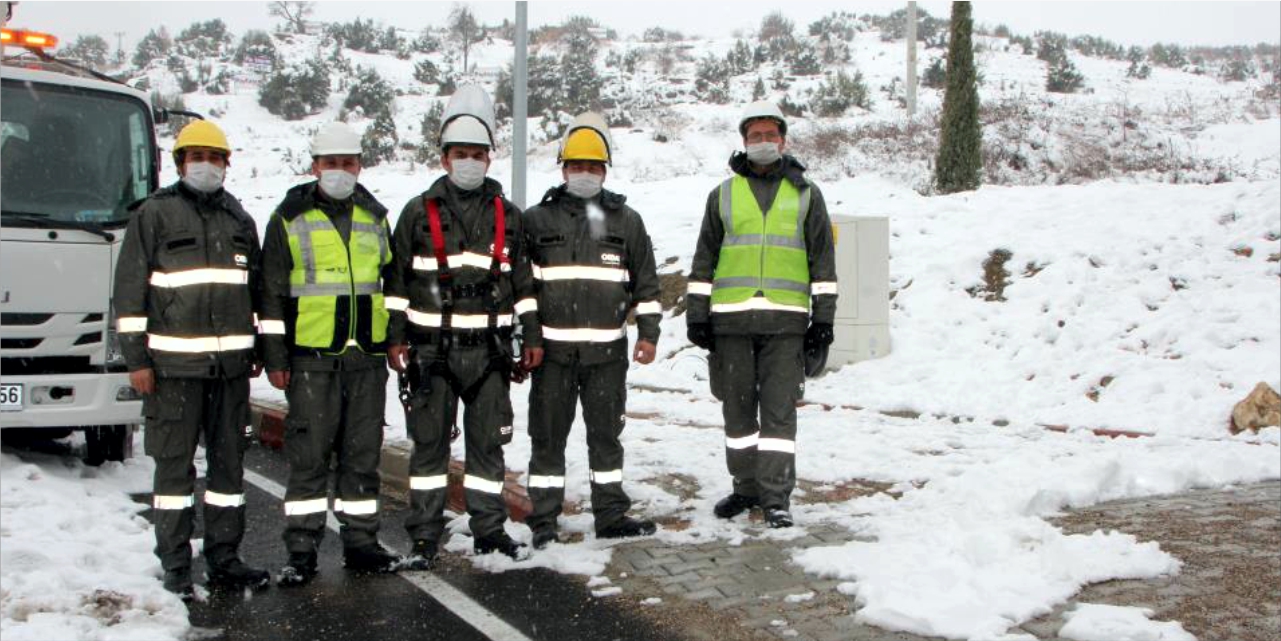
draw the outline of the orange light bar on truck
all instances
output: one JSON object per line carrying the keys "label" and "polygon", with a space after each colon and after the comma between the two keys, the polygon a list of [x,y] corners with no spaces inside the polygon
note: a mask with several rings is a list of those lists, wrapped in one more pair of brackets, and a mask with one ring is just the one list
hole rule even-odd
{"label": "orange light bar on truck", "polygon": [[0,33],[0,41],[7,46],[19,46],[33,48],[52,48],[57,46],[58,41],[57,37],[50,34],[32,31],[4,29]]}

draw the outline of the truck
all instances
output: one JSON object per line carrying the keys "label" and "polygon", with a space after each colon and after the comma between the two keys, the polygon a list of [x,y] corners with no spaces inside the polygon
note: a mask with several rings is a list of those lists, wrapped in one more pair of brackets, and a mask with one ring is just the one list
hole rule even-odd
{"label": "truck", "polygon": [[9,29],[6,25],[0,63],[0,425],[0,436],[40,434],[62,438],[83,430],[87,464],[131,457],[133,435],[142,420],[141,396],[133,390],[118,343],[111,301],[115,266],[130,215],[128,206],[158,188],[161,158],[154,127],[168,119],[167,111],[154,108],[148,94],[73,62],[60,60],[43,51],[58,41],[48,33]]}

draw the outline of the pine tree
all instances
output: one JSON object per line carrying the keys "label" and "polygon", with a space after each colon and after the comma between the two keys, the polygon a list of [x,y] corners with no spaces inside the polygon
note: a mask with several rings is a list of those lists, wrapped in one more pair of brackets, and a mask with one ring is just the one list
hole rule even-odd
{"label": "pine tree", "polygon": [[947,80],[941,124],[940,143],[935,170],[935,181],[938,191],[943,194],[977,189],[981,180],[981,149],[982,135],[979,120],[979,104],[971,36],[973,27],[970,2],[953,2],[948,57]]}
{"label": "pine tree", "polygon": [[763,100],[766,94],[766,89],[763,80],[758,76],[753,89],[752,101],[758,101]]}
{"label": "pine tree", "polygon": [[373,167],[385,161],[394,160],[398,138],[394,121],[389,110],[382,110],[367,130],[362,139],[362,151],[361,162],[363,167]]}

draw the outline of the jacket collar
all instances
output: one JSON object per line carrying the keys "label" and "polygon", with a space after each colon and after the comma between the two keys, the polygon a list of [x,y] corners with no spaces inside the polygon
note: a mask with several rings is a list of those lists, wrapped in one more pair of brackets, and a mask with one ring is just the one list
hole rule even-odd
{"label": "jacket collar", "polygon": [[341,201],[331,199],[318,189],[318,181],[313,181],[292,187],[288,190],[284,199],[278,207],[276,211],[288,221],[303,213],[315,209],[320,209],[331,215],[335,213],[349,211],[352,204],[362,207],[377,219],[385,218],[388,210],[362,185],[358,183],[351,198]]}
{"label": "jacket collar", "polygon": [[479,196],[491,201],[494,197],[500,197],[504,195],[501,183],[487,176],[481,186],[474,190],[462,190],[450,182],[447,175],[442,175],[434,181],[432,185],[422,194],[424,199],[439,199],[446,202],[474,198]]}
{"label": "jacket collar", "polygon": [[[585,200],[572,195],[567,192],[566,185],[562,184],[552,188],[547,191],[540,202],[541,205],[550,206],[560,206],[568,208],[574,208],[576,212],[585,209]],[[603,188],[596,199],[602,208],[609,211],[616,211],[623,208],[627,199],[625,195],[610,191]]]}
{"label": "jacket collar", "polygon": [[798,189],[805,187],[809,183],[804,174],[807,168],[793,156],[786,154],[765,173],[759,174],[752,171],[751,164],[745,153],[740,151],[733,154],[729,160],[729,167],[737,174],[746,177],[767,180],[779,180],[786,178]]}

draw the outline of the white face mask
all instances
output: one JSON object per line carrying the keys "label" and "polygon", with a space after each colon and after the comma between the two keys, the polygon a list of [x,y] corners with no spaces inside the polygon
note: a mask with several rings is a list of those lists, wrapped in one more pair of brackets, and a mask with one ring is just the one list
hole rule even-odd
{"label": "white face mask", "polygon": [[767,165],[772,164],[781,158],[781,151],[778,143],[765,141],[758,143],[746,145],[746,154],[749,160],[754,163],[760,165]]}
{"label": "white face mask", "polygon": [[456,159],[451,161],[451,168],[448,175],[451,182],[460,189],[467,190],[473,190],[479,188],[483,183],[487,169],[486,162],[468,159]]}
{"label": "white face mask", "polygon": [[225,168],[207,162],[194,162],[186,165],[185,173],[181,181],[192,189],[200,192],[211,193],[216,191],[222,186],[225,175]]}
{"label": "white face mask", "polygon": [[568,173],[566,179],[566,189],[568,193],[582,199],[591,199],[600,193],[604,178],[605,177],[585,171],[583,172]]}
{"label": "white face mask", "polygon": [[320,189],[329,197],[336,200],[344,200],[353,194],[357,181],[357,177],[348,171],[340,169],[321,170],[319,181]]}

